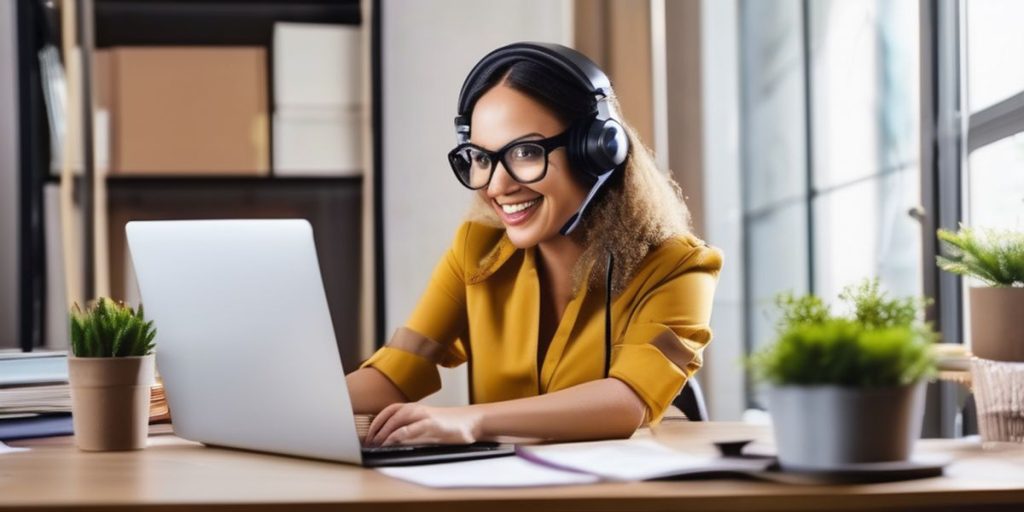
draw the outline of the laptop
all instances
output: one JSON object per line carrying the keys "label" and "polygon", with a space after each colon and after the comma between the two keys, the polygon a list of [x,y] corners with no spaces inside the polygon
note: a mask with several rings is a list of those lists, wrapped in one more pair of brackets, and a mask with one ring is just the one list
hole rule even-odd
{"label": "laptop", "polygon": [[311,224],[304,220],[205,220],[201,221],[137,221],[126,224],[128,244],[146,316],[155,322],[157,363],[173,418],[175,435],[204,444],[372,466],[418,464],[514,454],[514,447],[493,443],[365,448],[361,446],[321,277]]}

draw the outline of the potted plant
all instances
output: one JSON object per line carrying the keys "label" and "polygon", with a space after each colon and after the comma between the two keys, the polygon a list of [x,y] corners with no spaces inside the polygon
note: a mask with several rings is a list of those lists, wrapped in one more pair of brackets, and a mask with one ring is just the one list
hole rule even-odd
{"label": "potted plant", "polygon": [[138,311],[122,303],[106,298],[101,298],[89,304],[84,311],[75,303],[70,314],[72,355],[68,358],[74,434],[77,446],[84,451],[132,450],[144,448],[148,432],[150,388],[154,378],[154,358],[153,354],[155,331],[152,321],[146,321],[141,305]]}
{"label": "potted plant", "polygon": [[776,301],[781,313],[777,341],[751,356],[750,364],[757,378],[769,384],[767,395],[769,412],[772,418],[780,465],[785,469],[806,470],[832,470],[846,468],[852,464],[907,460],[919,434],[923,413],[924,381],[935,372],[930,346],[937,338],[929,326],[917,320],[923,300],[911,298],[891,299],[879,290],[878,281],[866,281],[841,292],[840,299],[851,308],[847,315],[834,314],[825,302],[813,295],[798,297],[782,293]]}
{"label": "potted plant", "polygon": [[973,278],[982,283],[969,288],[970,312],[971,351],[975,357],[971,363],[972,388],[975,395],[979,431],[984,442],[997,442],[1004,441],[1024,443],[1024,403],[1020,400],[1024,393],[1024,329],[1019,324],[1024,315],[1024,231],[969,228],[962,225],[957,232],[939,230],[937,234],[943,245],[944,253],[936,259],[939,267],[946,271]]}
{"label": "potted plant", "polygon": [[971,351],[976,357],[996,361],[1024,362],[1024,330],[1021,326],[1021,320],[1024,316],[1024,232],[1004,230],[970,228],[962,225],[958,231],[938,230],[937,234],[943,246],[943,255],[936,257],[939,267],[948,272],[975,278],[984,285],[969,288],[970,309]]}

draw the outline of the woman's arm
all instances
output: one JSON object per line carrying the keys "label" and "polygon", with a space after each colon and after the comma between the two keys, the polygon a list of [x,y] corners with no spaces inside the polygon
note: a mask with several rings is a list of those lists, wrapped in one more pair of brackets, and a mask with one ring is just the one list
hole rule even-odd
{"label": "woman's arm", "polygon": [[400,389],[378,370],[372,367],[365,367],[352,372],[346,376],[347,387],[351,398],[353,409],[356,414],[376,414],[391,404],[408,402]]}
{"label": "woman's arm", "polygon": [[416,403],[393,404],[383,409],[370,426],[366,444],[379,445],[425,443],[467,443],[493,440],[506,436],[552,441],[567,441],[629,437],[643,422],[647,411],[643,402],[625,383],[613,378],[605,378],[544,395],[493,403],[447,408],[431,407]]}

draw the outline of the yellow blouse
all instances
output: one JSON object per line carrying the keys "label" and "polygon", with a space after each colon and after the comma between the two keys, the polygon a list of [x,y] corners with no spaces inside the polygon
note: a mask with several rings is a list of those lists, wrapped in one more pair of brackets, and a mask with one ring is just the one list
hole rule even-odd
{"label": "yellow blouse", "polygon": [[[441,389],[437,364],[450,368],[469,361],[470,403],[484,403],[527,397],[559,390],[604,377],[604,290],[580,290],[568,303],[539,370],[537,366],[540,296],[535,249],[516,250],[502,229],[466,222],[459,229],[453,244],[435,269],[426,291],[402,330],[361,366],[377,368],[411,400],[418,400]],[[670,239],[655,249],[640,263],[630,283],[612,302],[613,346],[609,376],[625,382],[647,405],[647,421],[657,423],[687,380],[702,364],[701,352],[711,338],[709,326],[713,295],[721,265],[721,253],[693,236]]]}

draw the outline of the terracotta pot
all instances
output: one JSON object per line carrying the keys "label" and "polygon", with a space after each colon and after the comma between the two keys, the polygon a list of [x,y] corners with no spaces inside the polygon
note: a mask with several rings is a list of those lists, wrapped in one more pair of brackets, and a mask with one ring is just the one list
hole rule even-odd
{"label": "terracotta pot", "polygon": [[1024,288],[971,287],[970,292],[971,336],[971,352],[977,357],[995,361],[1024,362],[1024,328],[1021,323],[1024,318]]}
{"label": "terracotta pot", "polygon": [[767,397],[780,464],[783,468],[797,470],[832,470],[849,469],[857,464],[907,460],[921,431],[924,408],[925,384],[921,382],[913,385],[887,388],[850,388],[835,386],[782,386],[769,388]]}
{"label": "terracotta pot", "polygon": [[116,451],[141,449],[145,447],[148,431],[150,389],[154,379],[154,355],[137,357],[83,358],[68,356],[74,435],[77,447],[86,451]]}

